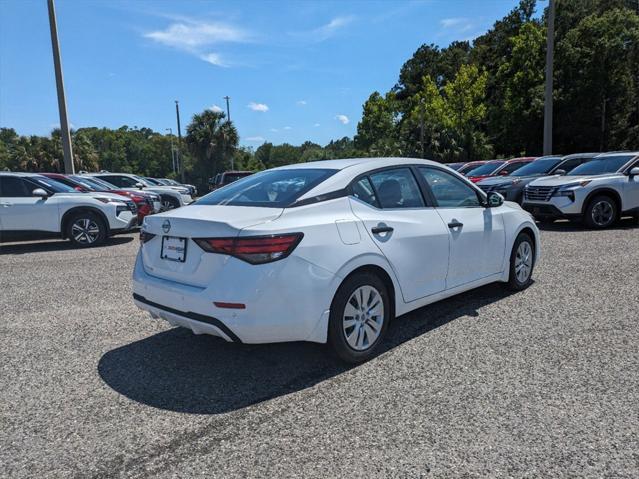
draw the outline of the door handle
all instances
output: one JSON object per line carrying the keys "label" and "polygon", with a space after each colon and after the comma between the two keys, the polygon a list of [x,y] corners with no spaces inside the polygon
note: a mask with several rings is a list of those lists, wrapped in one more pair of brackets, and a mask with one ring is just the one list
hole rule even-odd
{"label": "door handle", "polygon": [[374,234],[387,233],[394,231],[394,228],[393,228],[389,226],[379,226],[371,228],[371,232]]}
{"label": "door handle", "polygon": [[1,205],[5,207],[13,206],[12,205],[12,203],[6,202],[0,202],[0,206]]}
{"label": "door handle", "polygon": [[463,223],[460,222],[456,220],[453,220],[447,224],[450,229],[453,229],[459,227],[463,227]]}

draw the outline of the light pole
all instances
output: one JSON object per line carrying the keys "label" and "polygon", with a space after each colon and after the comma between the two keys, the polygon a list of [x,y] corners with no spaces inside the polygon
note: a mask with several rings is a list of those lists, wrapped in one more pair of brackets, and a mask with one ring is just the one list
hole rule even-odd
{"label": "light pole", "polygon": [[553,144],[552,146],[553,126],[553,73],[554,51],[554,32],[555,4],[554,0],[549,0],[547,23],[547,44],[546,67],[546,72],[544,112],[543,154],[548,155],[552,154]]}
{"label": "light pole", "polygon": [[175,100],[176,112],[177,121],[178,139],[178,143],[176,155],[176,162],[178,169],[178,171],[181,175],[181,182],[184,183],[185,181],[185,177],[183,165],[181,165],[180,152],[181,145],[182,141],[180,121],[179,104],[178,100]]}
{"label": "light pole", "polygon": [[176,172],[176,166],[175,149],[172,128],[166,128],[165,131],[168,131],[170,136],[171,146],[172,170],[173,169],[174,175]]}
{"label": "light pole", "polygon": [[230,112],[230,108],[229,104],[230,98],[227,94],[227,96],[223,97],[226,101],[227,113],[227,121],[229,122],[231,121]]}
{"label": "light pole", "polygon": [[59,111],[62,142],[64,159],[64,168],[66,174],[74,174],[73,153],[68,121],[65,95],[59,45],[54,0],[48,0],[48,9],[53,56]]}

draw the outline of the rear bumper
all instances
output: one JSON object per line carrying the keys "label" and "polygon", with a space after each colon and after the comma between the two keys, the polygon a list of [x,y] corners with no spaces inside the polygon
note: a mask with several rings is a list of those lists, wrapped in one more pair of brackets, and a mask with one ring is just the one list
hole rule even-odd
{"label": "rear bumper", "polygon": [[[228,341],[247,343],[264,343],[294,341],[326,342],[328,313],[334,293],[340,280],[336,275],[292,255],[284,260],[267,265],[253,266],[231,257],[219,277],[214,279],[205,287],[193,286],[161,278],[146,273],[141,252],[137,257],[133,275],[133,290],[135,304],[155,317],[164,319],[175,325],[187,327],[197,334],[209,334],[222,337]],[[213,302],[229,302],[245,304],[245,309],[218,308]]]}

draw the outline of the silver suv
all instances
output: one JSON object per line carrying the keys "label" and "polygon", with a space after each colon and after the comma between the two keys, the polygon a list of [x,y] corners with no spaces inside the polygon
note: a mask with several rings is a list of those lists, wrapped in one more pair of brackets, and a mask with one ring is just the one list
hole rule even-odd
{"label": "silver suv", "polygon": [[639,152],[619,152],[600,155],[568,172],[565,176],[541,178],[530,183],[525,188],[524,193],[523,208],[542,221],[552,221],[559,218],[581,218],[588,227],[595,228],[603,228],[611,226],[621,215],[632,215],[639,220]]}

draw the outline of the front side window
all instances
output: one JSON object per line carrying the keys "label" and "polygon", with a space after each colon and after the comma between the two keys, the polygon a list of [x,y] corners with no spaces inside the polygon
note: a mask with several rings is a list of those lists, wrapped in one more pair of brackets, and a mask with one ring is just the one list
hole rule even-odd
{"label": "front side window", "polygon": [[281,208],[289,206],[304,194],[334,174],[338,170],[326,169],[302,168],[269,170],[246,177],[208,194],[194,203],[200,205],[222,205],[241,206],[276,207]]}
{"label": "front side window", "polygon": [[32,195],[27,190],[22,179],[18,177],[10,176],[0,176],[0,197],[27,197]]}
{"label": "front side window", "polygon": [[370,179],[375,189],[378,201],[382,208],[414,208],[425,207],[424,202],[416,180],[409,168],[396,168],[377,172],[370,175]]}
{"label": "front side window", "polygon": [[432,168],[425,168],[423,167],[418,169],[428,184],[437,202],[439,207],[477,207],[481,205],[477,192],[470,186],[460,179],[444,171]]}

